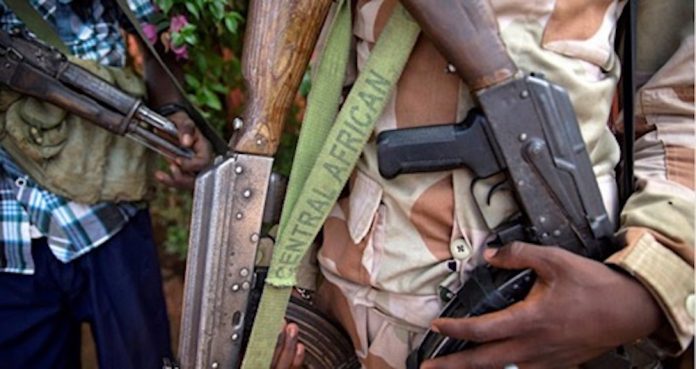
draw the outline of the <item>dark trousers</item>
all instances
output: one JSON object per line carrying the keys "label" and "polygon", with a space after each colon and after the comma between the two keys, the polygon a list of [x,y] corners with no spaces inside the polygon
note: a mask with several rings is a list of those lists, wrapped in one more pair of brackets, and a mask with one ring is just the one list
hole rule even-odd
{"label": "dark trousers", "polygon": [[35,263],[35,275],[0,274],[0,369],[80,369],[80,326],[83,321],[89,323],[95,340],[100,369],[161,369],[163,357],[171,357],[169,326],[162,289],[160,270],[147,211],[141,211],[120,231],[106,243],[67,264],[58,261],[50,251],[45,239],[33,240],[32,253]]}

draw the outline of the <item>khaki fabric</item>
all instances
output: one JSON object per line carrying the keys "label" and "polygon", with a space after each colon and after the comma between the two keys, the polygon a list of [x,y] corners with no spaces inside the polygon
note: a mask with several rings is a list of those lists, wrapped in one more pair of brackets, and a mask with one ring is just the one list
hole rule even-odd
{"label": "khaki fabric", "polygon": [[[151,172],[154,168],[155,158],[151,151],[129,139],[114,134],[48,103],[2,89],[0,93],[0,125],[2,133],[2,145],[25,171],[45,189],[78,202],[88,204],[104,201],[118,202],[143,200],[152,193]],[[133,96],[140,97],[145,95],[144,82],[129,69],[103,67],[94,62],[71,59],[76,63]]]}
{"label": "khaki fabric", "polygon": [[[668,1],[664,2],[642,2],[638,19],[649,26],[638,28],[638,63],[636,74],[644,83],[638,92],[636,101],[638,138],[636,142],[636,167],[637,189],[621,213],[621,233],[627,247],[608,261],[627,270],[646,285],[665,311],[675,336],[655,337],[668,352],[677,353],[683,350],[693,341],[694,327],[694,307],[689,308],[689,300],[694,300],[694,216],[696,201],[694,189],[694,150],[696,146],[696,128],[694,124],[694,39],[693,2]],[[651,19],[669,19],[672,27],[664,27],[647,21]]]}
{"label": "khaki fabric", "polygon": [[[378,173],[375,142],[372,138],[365,148],[350,182],[348,197],[340,200],[325,223],[323,243],[318,252],[318,259],[325,282],[318,288],[318,299],[326,310],[345,326],[353,339],[357,354],[365,368],[404,368],[406,356],[442,308],[441,288],[456,289],[466,280],[468,272],[481,262],[481,253],[490,230],[516,210],[512,198],[504,191],[495,192],[487,203],[486,197],[500,177],[478,182],[467,169],[433,173],[404,175],[391,180],[384,180]],[[620,158],[619,147],[607,124],[620,69],[613,47],[615,25],[623,4],[612,0],[543,0],[537,1],[491,0],[505,44],[513,59],[523,72],[543,72],[546,78],[566,88],[573,103],[607,210],[615,221],[619,215],[614,170]],[[637,171],[643,184],[631,204],[674,199],[674,209],[660,216],[645,217],[666,206],[637,211],[629,205],[620,218],[625,225],[652,229],[679,241],[680,248],[670,248],[654,238],[649,244],[680,263],[649,263],[636,266],[646,277],[640,279],[648,284],[658,281],[663,285],[654,290],[666,309],[684,309],[664,294],[665,287],[675,289],[680,297],[688,294],[689,287],[680,278],[694,268],[687,255],[693,255],[693,224],[687,217],[689,206],[693,206],[692,190],[681,184],[694,170],[687,160],[675,161],[676,166],[656,164],[655,152],[639,145]],[[461,121],[473,104],[469,91],[456,75],[448,72],[448,64],[427,38],[420,36],[386,109],[376,123],[375,135],[384,130]],[[359,0],[354,3],[355,62],[348,74],[359,73],[397,0]],[[689,102],[679,105],[683,129],[671,130],[668,121],[675,114],[672,105],[650,117],[661,136],[666,134],[677,142],[677,149],[662,150],[663,157],[679,158],[690,157],[680,147],[693,145],[694,136],[686,127],[693,119],[684,108]],[[670,322],[673,333],[678,339],[677,351],[685,348],[694,322],[677,311]],[[674,280],[649,277],[673,265],[681,267]],[[644,166],[663,172],[654,187],[642,173]],[[673,217],[678,217],[677,227],[658,227],[656,222]],[[668,195],[675,188],[679,195]]]}

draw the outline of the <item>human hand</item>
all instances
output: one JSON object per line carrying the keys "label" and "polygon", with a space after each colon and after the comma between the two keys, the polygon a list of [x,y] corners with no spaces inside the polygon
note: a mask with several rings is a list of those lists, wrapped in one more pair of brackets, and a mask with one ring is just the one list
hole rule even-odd
{"label": "human hand", "polygon": [[513,362],[521,369],[536,369],[570,367],[587,361],[622,344],[650,335],[661,325],[662,314],[659,307],[650,294],[639,282],[599,262],[576,255],[560,248],[539,246],[516,242],[498,250],[492,249],[486,250],[485,257],[492,266],[504,269],[534,269],[537,275],[535,284],[527,297],[522,301],[500,311],[469,318],[442,318],[434,320],[432,328],[444,335],[480,343],[474,348],[424,362],[420,369],[500,369]]}
{"label": "human hand", "polygon": [[181,111],[172,114],[167,117],[176,125],[179,137],[179,141],[180,145],[186,148],[190,148],[194,154],[191,159],[179,158],[172,160],[168,159],[169,165],[169,173],[161,171],[155,172],[155,178],[162,183],[173,187],[185,189],[193,189],[196,175],[199,172],[212,162],[213,156],[212,146],[206,138],[200,132],[186,112]]}
{"label": "human hand", "polygon": [[299,329],[297,325],[293,323],[289,323],[284,325],[277,342],[272,362],[271,369],[301,369],[304,360],[305,348],[303,344],[299,343]]}

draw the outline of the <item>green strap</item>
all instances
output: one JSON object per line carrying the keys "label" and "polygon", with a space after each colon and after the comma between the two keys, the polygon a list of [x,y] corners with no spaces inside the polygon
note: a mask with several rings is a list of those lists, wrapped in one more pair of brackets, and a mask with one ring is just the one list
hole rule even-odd
{"label": "green strap", "polygon": [[278,234],[282,234],[290,218],[290,211],[295,205],[301,191],[328,135],[338,111],[345,76],[349,57],[351,38],[350,26],[351,19],[349,6],[341,6],[346,1],[342,0],[338,3],[338,11],[348,14],[337,14],[334,18],[327,41],[316,69],[314,78],[308,98],[309,103],[306,109],[294,157],[288,185]]}
{"label": "green strap", "polygon": [[54,47],[65,54],[71,54],[61,38],[59,36],[54,27],[41,16],[33,7],[28,0],[5,0],[5,2],[12,11],[23,21],[27,28],[29,30],[35,34],[40,40]]}
{"label": "green strap", "polygon": [[[293,172],[298,171],[291,180],[288,198],[285,205],[292,205],[284,210],[278,242],[274,248],[273,257],[243,364],[242,369],[269,368],[278,333],[281,329],[289,297],[296,279],[296,272],[302,258],[311,245],[337,199],[374,128],[375,123],[389,100],[393,88],[410,54],[419,32],[418,26],[399,4],[395,10],[346,100],[343,107],[334,120],[342,80],[339,76],[344,76],[348,54],[330,46],[335,42],[347,50],[346,37],[350,42],[350,4],[341,0],[339,4],[339,13],[329,36],[328,45],[320,65],[309,103],[303,126],[301,144],[296,160],[301,162],[293,164]],[[323,99],[333,99],[322,106]]]}

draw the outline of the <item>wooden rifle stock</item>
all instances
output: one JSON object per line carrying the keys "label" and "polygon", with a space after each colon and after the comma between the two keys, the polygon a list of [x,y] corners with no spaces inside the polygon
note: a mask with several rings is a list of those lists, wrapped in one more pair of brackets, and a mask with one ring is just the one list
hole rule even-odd
{"label": "wooden rifle stock", "polygon": [[233,149],[237,152],[270,156],[274,155],[277,149],[285,118],[293,101],[323,23],[331,4],[331,0],[301,0],[267,1],[252,1],[244,44],[243,61],[243,73],[247,90],[248,98],[242,131]]}
{"label": "wooden rifle stock", "polygon": [[518,70],[510,58],[498,34],[497,24],[491,8],[487,0],[474,1],[470,0],[401,0],[401,2],[421,27],[424,32],[451,64],[455,67],[458,74],[465,82],[471,90],[478,91],[505,81],[513,77]]}
{"label": "wooden rifle stock", "polygon": [[248,333],[255,313],[263,271],[256,267],[256,259],[267,192],[271,178],[272,158],[277,149],[285,118],[294,99],[332,0],[251,0],[242,61],[248,97],[241,130],[230,144],[231,154],[197,177],[193,209],[179,352],[182,369],[237,368],[242,361]]}

